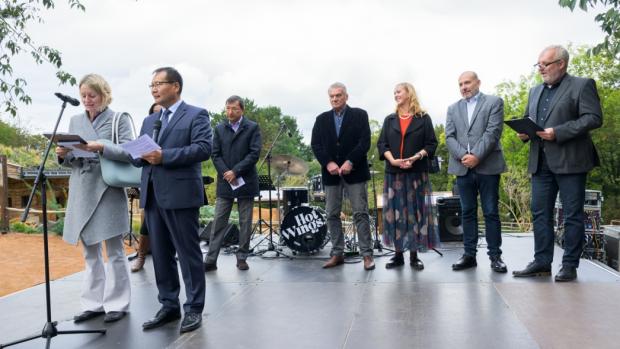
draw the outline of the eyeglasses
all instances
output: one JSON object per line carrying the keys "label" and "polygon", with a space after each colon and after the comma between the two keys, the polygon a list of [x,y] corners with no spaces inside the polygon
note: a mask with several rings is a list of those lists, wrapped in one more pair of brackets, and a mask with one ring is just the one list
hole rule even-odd
{"label": "eyeglasses", "polygon": [[158,88],[162,85],[165,84],[169,84],[176,83],[173,81],[157,81],[148,85],[149,89]]}
{"label": "eyeglasses", "polygon": [[560,62],[563,59],[558,59],[549,63],[537,63],[532,66],[539,69],[544,69],[549,66],[556,63]]}

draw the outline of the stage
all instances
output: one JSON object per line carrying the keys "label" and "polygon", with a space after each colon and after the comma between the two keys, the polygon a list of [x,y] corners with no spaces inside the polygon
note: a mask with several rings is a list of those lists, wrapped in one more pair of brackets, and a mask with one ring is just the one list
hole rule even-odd
{"label": "stage", "polygon": [[[193,332],[179,336],[180,321],[144,333],[141,324],[154,315],[159,307],[150,256],[144,271],[132,274],[132,301],[130,314],[119,322],[103,325],[103,317],[78,325],[73,325],[72,316],[80,312],[79,297],[82,277],[80,273],[52,282],[52,319],[58,322],[58,330],[107,328],[107,334],[78,334],[60,335],[50,340],[52,348],[365,348],[614,348],[620,341],[620,274],[597,262],[582,260],[578,273],[578,282],[556,284],[552,277],[528,279],[512,278],[511,271],[522,268],[533,258],[533,237],[529,235],[505,235],[503,247],[505,261],[510,269],[506,275],[491,272],[484,245],[479,251],[477,268],[458,272],[451,271],[451,265],[463,253],[457,242],[441,247],[442,257],[432,251],[419,255],[426,267],[424,271],[415,271],[408,266],[394,270],[385,270],[389,256],[377,257],[375,271],[365,272],[359,258],[349,257],[345,266],[327,270],[320,268],[328,256],[329,245],[316,256],[297,256],[293,259],[249,257],[250,271],[244,272],[236,270],[234,255],[222,255],[218,262],[218,270],[207,274],[206,308],[203,314],[203,327]],[[40,332],[45,322],[44,284],[0,298],[0,344]],[[37,339],[12,348],[44,348],[45,339]],[[553,274],[558,271],[562,251],[556,246]]]}

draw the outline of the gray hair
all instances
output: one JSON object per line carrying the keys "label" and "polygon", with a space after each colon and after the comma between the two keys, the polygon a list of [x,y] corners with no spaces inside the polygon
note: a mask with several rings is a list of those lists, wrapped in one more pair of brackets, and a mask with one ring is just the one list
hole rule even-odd
{"label": "gray hair", "polygon": [[563,46],[559,45],[552,45],[547,47],[542,51],[544,52],[550,50],[554,50],[555,52],[555,59],[559,59],[564,60],[567,66],[569,62],[569,53]]}
{"label": "gray hair", "polygon": [[330,85],[328,89],[328,94],[330,90],[335,89],[342,89],[345,94],[347,94],[347,90],[346,86],[342,83],[338,82],[335,82]]}

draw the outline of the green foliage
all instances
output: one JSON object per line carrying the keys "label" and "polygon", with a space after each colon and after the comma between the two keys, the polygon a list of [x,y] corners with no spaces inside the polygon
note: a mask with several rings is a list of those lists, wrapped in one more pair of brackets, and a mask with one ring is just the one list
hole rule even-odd
{"label": "green foliage", "polygon": [[[33,101],[26,91],[27,81],[19,76],[14,76],[12,64],[12,59],[23,54],[30,55],[38,66],[46,62],[57,69],[56,76],[61,84],[68,83],[75,85],[77,80],[70,74],[62,70],[62,61],[60,51],[45,45],[36,45],[27,31],[27,24],[34,22],[43,22],[41,11],[53,9],[55,4],[53,0],[2,0],[0,7],[0,45],[3,49],[0,53],[0,91],[3,96],[0,103],[4,107],[4,111],[16,117],[18,109],[16,104],[20,102],[28,105]],[[84,11],[84,7],[79,0],[67,0],[71,7]]]}
{"label": "green foliage", "polygon": [[595,55],[602,53],[606,53],[617,58],[620,58],[620,0],[559,0],[559,6],[566,7],[573,11],[578,4],[579,8],[584,11],[588,11],[588,8],[593,8],[599,4],[606,7],[606,11],[598,14],[595,18],[595,21],[599,24],[605,35],[604,41],[591,49],[590,52]]}
{"label": "green foliage", "polygon": [[[42,153],[44,151],[43,147],[36,149],[32,146],[14,147],[0,144],[0,155],[7,156],[8,161],[12,163],[17,164],[25,168],[34,167],[38,167],[40,165]],[[48,157],[45,169],[59,168],[60,167],[56,160],[55,154]]]}
{"label": "green foliage", "polygon": [[[215,215],[215,205],[205,205],[200,208],[199,219],[200,225],[202,226],[207,224],[214,219]],[[239,224],[239,218],[238,211],[235,204],[232,209],[230,214],[229,223],[235,224]]]}
{"label": "green foliage", "polygon": [[27,233],[28,234],[39,233],[38,229],[20,221],[18,221],[10,224],[10,231],[15,232]]}

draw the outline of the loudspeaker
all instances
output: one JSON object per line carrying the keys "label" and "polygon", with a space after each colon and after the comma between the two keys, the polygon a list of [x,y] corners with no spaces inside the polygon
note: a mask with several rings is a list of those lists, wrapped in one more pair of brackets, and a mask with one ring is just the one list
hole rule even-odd
{"label": "loudspeaker", "polygon": [[461,215],[461,210],[460,199],[457,195],[452,197],[442,197],[437,199],[437,211],[440,240],[441,242],[456,241],[463,241],[463,231]]}
{"label": "loudspeaker", "polygon": [[[239,229],[235,224],[230,223],[226,226],[224,239],[221,247],[228,247],[232,245],[239,245]],[[207,225],[202,228],[199,235],[200,240],[202,240],[209,244],[210,237],[213,227],[213,221],[210,221]]]}

